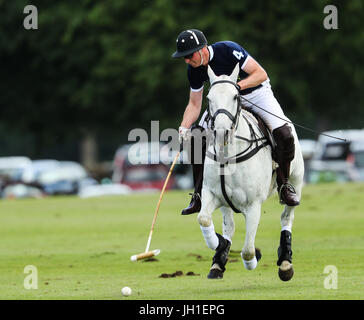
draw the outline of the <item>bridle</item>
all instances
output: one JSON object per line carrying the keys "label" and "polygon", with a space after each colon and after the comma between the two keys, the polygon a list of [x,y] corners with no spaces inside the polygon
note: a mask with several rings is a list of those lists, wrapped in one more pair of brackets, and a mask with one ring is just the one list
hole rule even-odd
{"label": "bridle", "polygon": [[237,89],[237,93],[234,99],[237,100],[237,110],[235,116],[231,114],[228,110],[220,108],[212,115],[211,116],[210,107],[209,105],[207,109],[208,113],[208,116],[211,121],[211,129],[214,130],[215,128],[215,120],[218,114],[225,114],[232,122],[231,128],[229,129],[236,129],[237,125],[238,125],[238,121],[241,109],[241,101],[239,97],[239,88],[235,82],[228,80],[219,80],[217,81],[212,83],[209,89],[209,91],[210,91],[212,87],[218,84],[224,83],[228,83],[232,85]]}
{"label": "bridle", "polygon": [[[262,148],[270,144],[268,140],[264,135],[262,137],[258,137],[255,132],[253,128],[251,123],[243,113],[242,115],[247,124],[249,128],[250,134],[250,138],[238,136],[233,133],[236,139],[244,141],[248,143],[248,146],[242,151],[233,156],[226,158],[222,159],[218,159],[218,158],[214,143],[214,154],[208,151],[206,153],[209,158],[213,160],[224,164],[233,163],[237,163],[245,161],[250,158],[254,155]],[[232,122],[231,127],[232,131],[236,131],[238,124],[242,107],[242,102],[240,98],[240,89],[235,82],[228,80],[219,80],[212,83],[209,90],[209,92],[214,85],[224,83],[228,83],[232,85],[236,88],[238,92],[235,98],[237,101],[237,110],[235,116],[225,109],[218,109],[212,116],[210,110],[210,105],[207,106],[208,116],[207,121],[210,121],[210,127],[213,132],[215,128],[215,120],[218,114],[225,114]],[[216,134],[214,131],[214,136]]]}
{"label": "bridle", "polygon": [[[243,116],[248,125],[250,132],[250,139],[235,135],[235,139],[243,140],[249,144],[244,150],[233,156],[228,157],[222,156],[221,158],[221,153],[216,152],[215,144],[213,145],[214,153],[211,153],[208,149],[206,152],[207,157],[215,161],[220,163],[220,183],[223,196],[228,204],[234,212],[241,212],[234,205],[226,193],[224,167],[231,163],[235,163],[235,164],[243,162],[249,159],[259,152],[259,150],[269,145],[268,139],[264,136],[260,138],[257,136],[251,124],[243,114]],[[218,109],[212,116],[210,110],[210,106],[207,107],[209,120],[211,121],[210,127],[214,132],[215,126],[215,120],[218,114],[225,114],[232,122],[230,130],[234,131],[237,127],[242,107],[242,103],[240,97],[240,89],[235,82],[228,80],[219,80],[213,83],[212,83],[209,90],[215,85],[223,83],[228,83],[234,86],[238,91],[236,96],[233,98],[237,100],[237,110],[235,116],[225,109]]]}

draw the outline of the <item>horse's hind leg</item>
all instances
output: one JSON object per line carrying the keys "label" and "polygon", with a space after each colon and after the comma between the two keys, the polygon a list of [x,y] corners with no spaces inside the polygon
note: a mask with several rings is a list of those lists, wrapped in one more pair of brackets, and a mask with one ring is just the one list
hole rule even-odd
{"label": "horse's hind leg", "polygon": [[278,255],[277,266],[279,266],[278,273],[279,277],[282,281],[286,281],[290,280],[293,276],[294,272],[292,264],[292,250],[291,246],[292,236],[292,227],[294,216],[294,207],[285,206],[285,208],[281,216],[281,226],[282,226],[280,238],[280,244],[278,250]]}
{"label": "horse's hind leg", "polygon": [[[281,215],[281,227],[280,244],[278,250],[278,259],[277,264],[279,267],[278,272],[279,278],[283,281],[289,281],[293,276],[294,272],[292,264],[292,228],[294,217],[294,211],[296,207],[292,207],[285,205],[284,210]],[[297,179],[292,181],[299,199],[301,198],[302,183],[303,177],[300,175]]]}
{"label": "horse's hind leg", "polygon": [[246,234],[244,246],[242,250],[241,255],[244,265],[246,269],[251,270],[255,269],[260,258],[260,251],[255,250],[255,238],[260,219],[261,209],[261,203],[254,203],[245,211],[246,229]]}

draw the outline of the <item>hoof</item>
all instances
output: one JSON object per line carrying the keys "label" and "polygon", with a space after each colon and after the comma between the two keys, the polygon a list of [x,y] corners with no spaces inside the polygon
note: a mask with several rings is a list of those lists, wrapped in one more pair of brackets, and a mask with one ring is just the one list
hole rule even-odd
{"label": "hoof", "polygon": [[255,248],[255,255],[258,262],[260,260],[262,256],[261,251],[259,248]]}
{"label": "hoof", "polygon": [[283,281],[288,281],[293,277],[294,273],[293,267],[291,263],[290,262],[285,260],[286,261],[283,261],[278,270],[278,272],[279,278]]}
{"label": "hoof", "polygon": [[210,271],[208,275],[207,276],[208,279],[222,279],[223,277],[223,271],[222,271],[219,269],[210,269]]}

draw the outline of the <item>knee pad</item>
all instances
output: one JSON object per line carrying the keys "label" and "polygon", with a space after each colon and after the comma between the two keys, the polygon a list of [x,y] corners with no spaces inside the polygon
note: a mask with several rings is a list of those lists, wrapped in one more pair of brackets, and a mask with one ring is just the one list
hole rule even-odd
{"label": "knee pad", "polygon": [[279,160],[283,160],[292,161],[294,157],[295,153],[295,149],[294,138],[293,136],[291,127],[286,123],[286,124],[280,127],[273,130],[272,134],[276,144],[276,150]]}

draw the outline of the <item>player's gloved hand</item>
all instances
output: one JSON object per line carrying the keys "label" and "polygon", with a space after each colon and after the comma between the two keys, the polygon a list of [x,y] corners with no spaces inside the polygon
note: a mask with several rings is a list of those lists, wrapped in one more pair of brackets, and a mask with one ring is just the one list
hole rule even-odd
{"label": "player's gloved hand", "polygon": [[179,129],[179,141],[181,145],[183,142],[184,141],[188,141],[190,138],[192,134],[191,135],[191,130],[187,128],[180,126]]}

